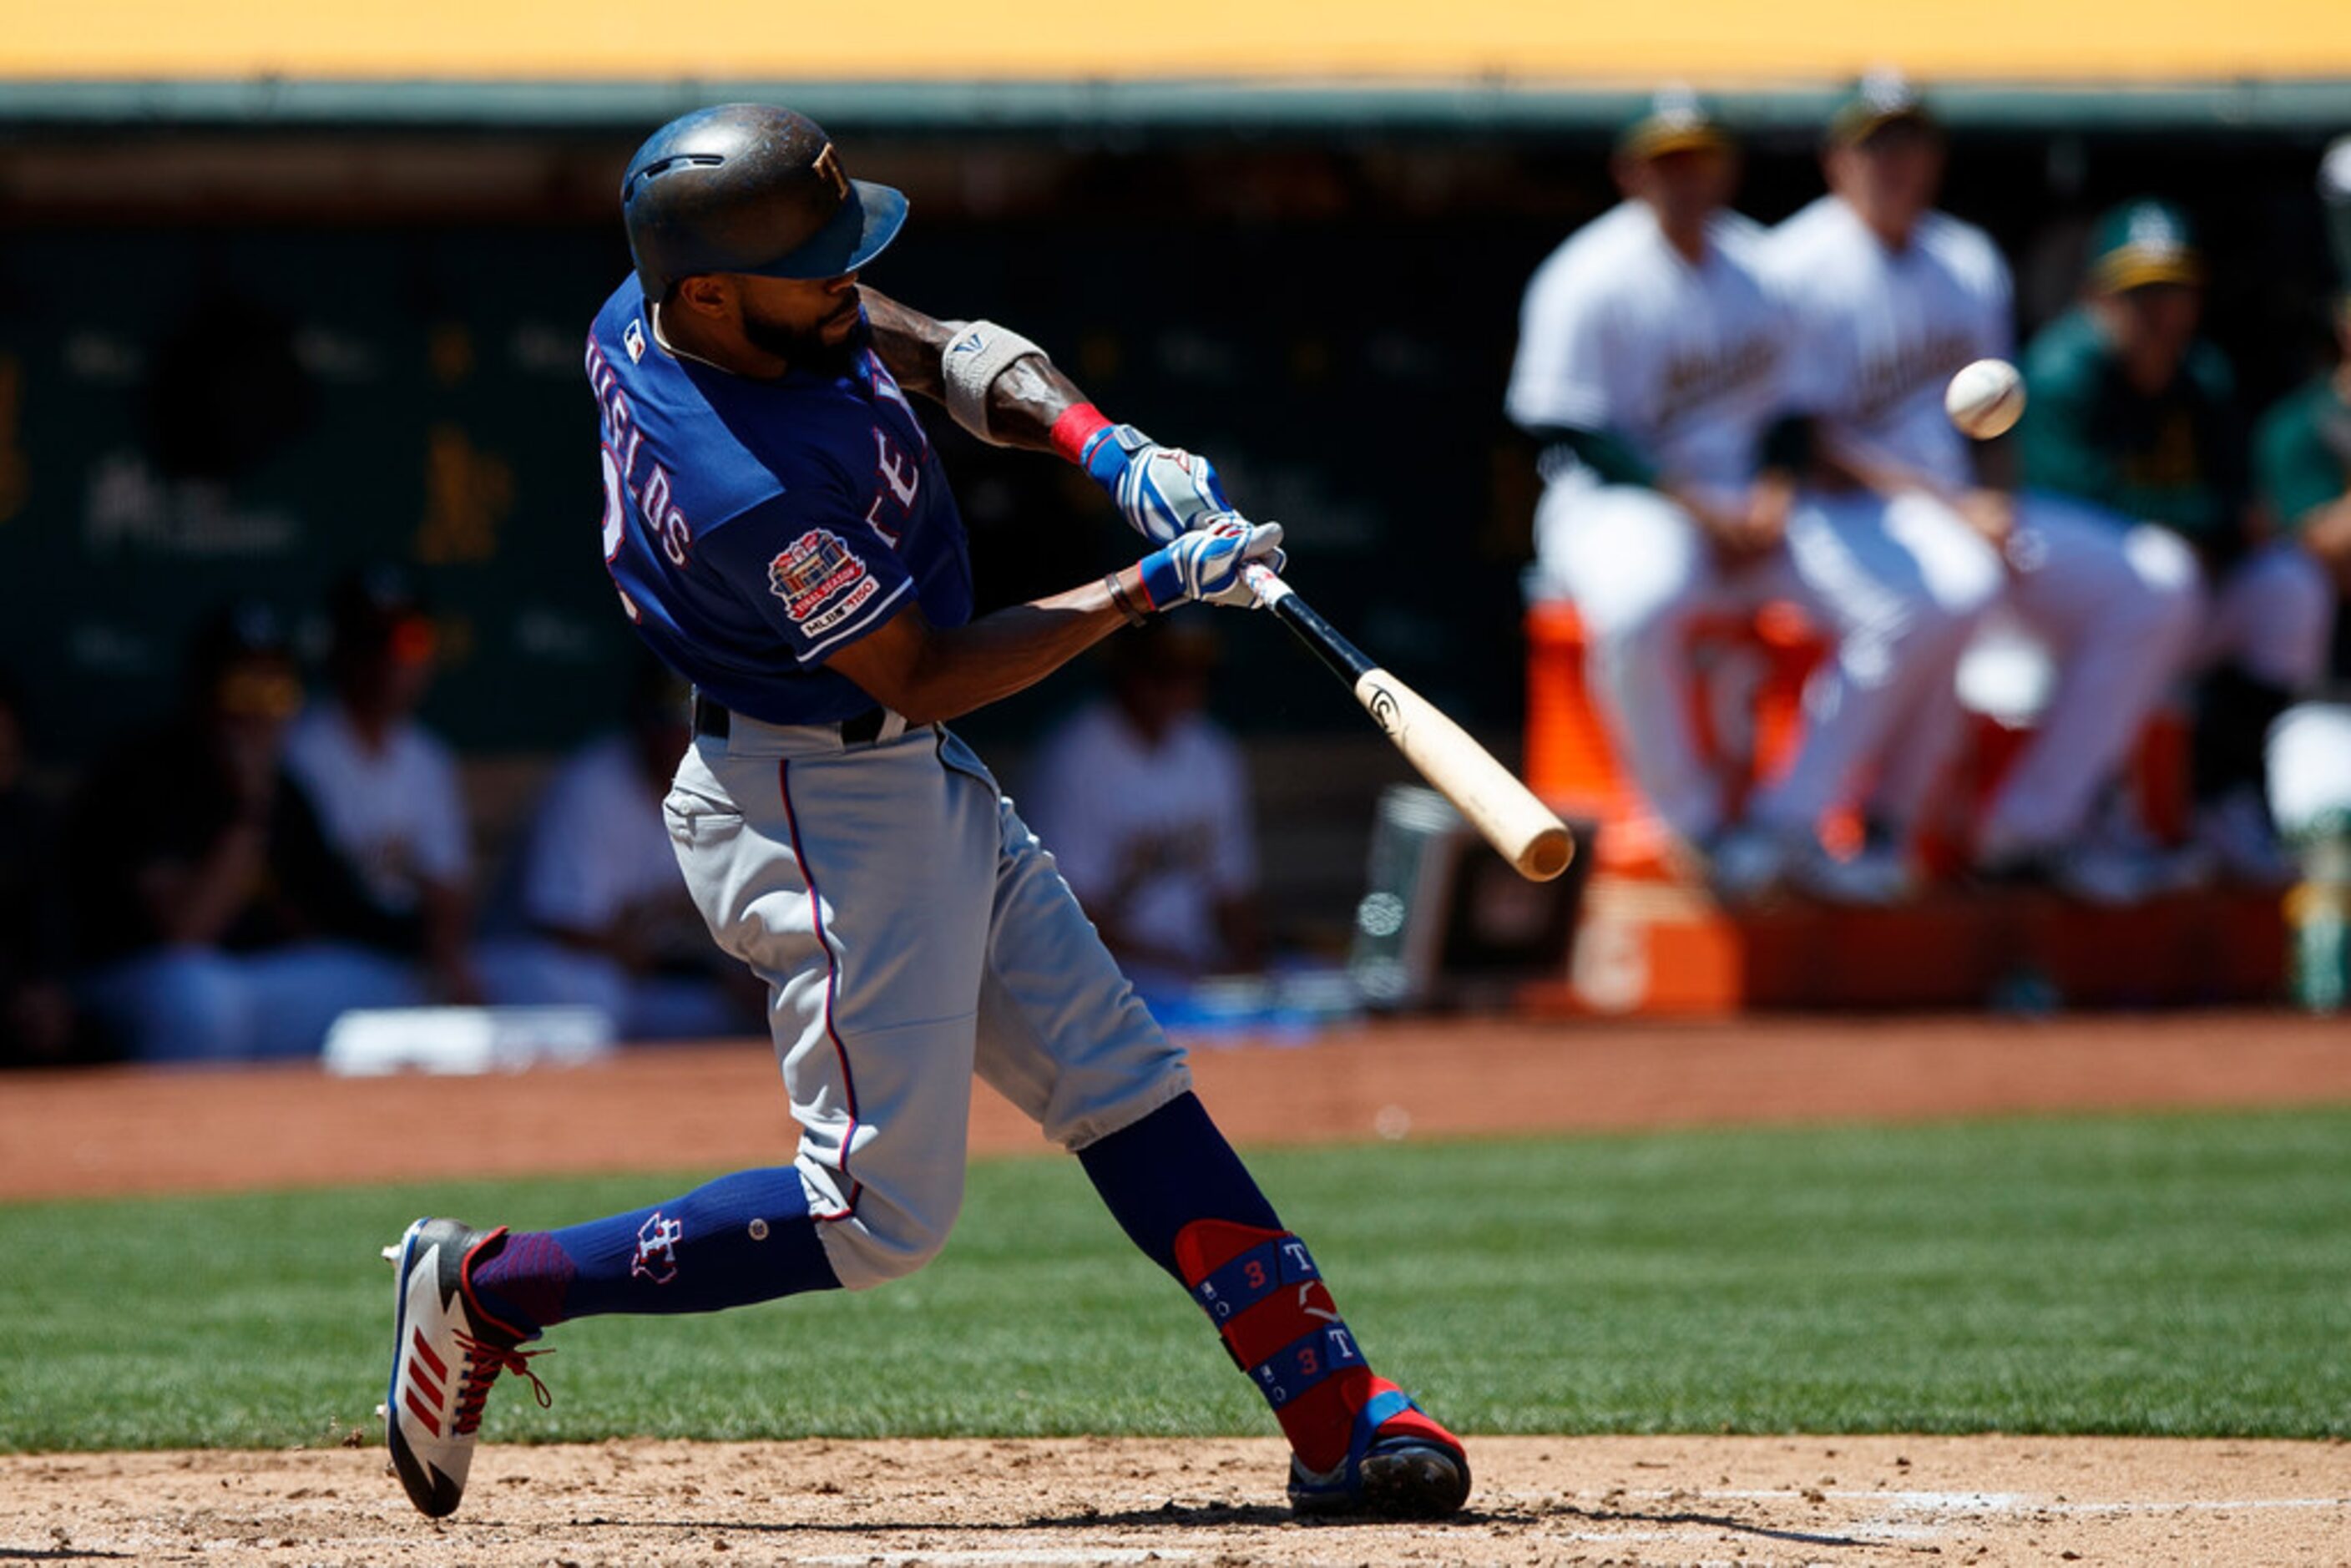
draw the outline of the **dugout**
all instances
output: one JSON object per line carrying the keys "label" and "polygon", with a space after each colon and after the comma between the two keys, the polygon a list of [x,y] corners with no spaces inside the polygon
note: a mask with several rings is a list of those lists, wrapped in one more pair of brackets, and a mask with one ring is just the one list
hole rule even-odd
{"label": "dugout", "polygon": [[[729,70],[645,45],[615,5],[536,33],[491,6],[459,54],[427,5],[394,45],[329,8],[277,35],[159,5],[116,5],[123,27],[28,22],[0,88],[0,662],[25,679],[46,760],[61,770],[166,703],[184,629],[235,590],[302,610],[354,561],[408,561],[432,592],[450,662],[423,716],[466,755],[493,828],[545,758],[608,721],[630,647],[593,543],[600,497],[578,349],[585,321],[628,263],[612,197],[621,162],[646,129],[691,104],[745,96],[789,101],[827,123],[859,172],[907,189],[914,222],[871,280],[936,311],[1018,322],[1120,416],[1215,455],[1254,512],[1283,521],[1317,603],[1509,756],[1524,703],[1519,588],[1537,480],[1499,409],[1525,277],[1566,232],[1608,204],[1607,141],[1661,77],[1709,82],[1749,149],[1742,208],[1770,221],[1817,193],[1816,131],[1850,73],[1891,58],[1919,76],[1955,137],[1946,205],[1992,230],[2017,267],[2023,330],[2064,304],[2086,218],[2121,195],[2158,191],[2196,214],[2214,266],[2210,329],[2232,355],[2252,409],[2308,374],[2325,347],[2318,310],[2328,262],[2310,181],[2321,146],[2351,124],[2351,26],[2337,7],[2273,0],[2216,18],[2140,17],[2122,40],[2085,4],[1958,24],[1930,12],[1845,33],[1718,5],[1695,5],[1668,37],[1543,6],[1484,4],[1438,20],[1374,5],[1318,55],[1298,21],[1196,11],[1118,31],[1185,40],[1139,65],[1099,41],[1071,58],[1045,25],[974,32],[945,6],[920,5],[882,47],[837,17],[787,45],[749,26]],[[1294,925],[1343,921],[1359,883],[1374,793],[1405,768],[1271,624],[1227,618],[1232,682],[1216,707],[1253,745],[1273,833],[1276,914]],[[943,432],[989,603],[1049,591],[1121,559],[1127,541],[1081,479]],[[1000,758],[1075,698],[1066,679],[966,723]]]}

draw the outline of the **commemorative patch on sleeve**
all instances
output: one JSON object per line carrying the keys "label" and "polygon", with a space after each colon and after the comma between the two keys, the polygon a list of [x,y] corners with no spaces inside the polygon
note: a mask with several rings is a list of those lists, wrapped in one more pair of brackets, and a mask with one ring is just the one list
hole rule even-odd
{"label": "commemorative patch on sleeve", "polygon": [[881,584],[839,536],[822,528],[807,530],[769,562],[769,590],[784,602],[787,617],[810,637],[837,625],[877,593]]}

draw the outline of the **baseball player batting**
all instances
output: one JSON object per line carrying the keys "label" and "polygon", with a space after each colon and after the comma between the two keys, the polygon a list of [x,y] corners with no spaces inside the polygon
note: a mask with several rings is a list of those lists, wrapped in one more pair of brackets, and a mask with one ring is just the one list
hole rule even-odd
{"label": "baseball player batting", "polygon": [[[1471,1485],[1462,1445],[1369,1364],[1302,1241],[1286,1229],[1192,1092],[1186,1061],[1134,997],[1055,867],[982,762],[943,722],[1035,683],[1121,626],[1188,601],[1247,607],[1249,565],[1280,566],[1280,530],[1234,512],[1209,462],[1105,419],[1030,341],[988,321],[950,328],[860,287],[859,274],[898,234],[907,205],[898,191],[851,179],[820,128],[783,109],[732,104],[689,113],[655,132],[629,162],[621,200],[636,267],[594,319],[585,361],[602,418],[603,551],[630,622],[696,690],[693,738],[663,809],[685,880],[716,941],[768,982],[773,1038],[800,1139],[793,1165],[737,1173],[652,1207],[538,1234],[423,1218],[400,1240],[387,1436],[396,1472],[421,1511],[445,1516],[460,1504],[487,1394],[510,1371],[548,1397],[523,1346],[559,1322],[590,1315],[717,1311],[814,1290],[872,1288],[916,1270],[939,1251],[961,1204],[971,1078],[978,1073],[1072,1152],[1130,1239],[1191,1293],[1270,1406],[1293,1450],[1288,1496],[1299,1513],[1447,1514]],[[1111,577],[975,620],[964,528],[910,391],[927,395],[983,440],[1060,454],[1099,480],[1151,549]]]}

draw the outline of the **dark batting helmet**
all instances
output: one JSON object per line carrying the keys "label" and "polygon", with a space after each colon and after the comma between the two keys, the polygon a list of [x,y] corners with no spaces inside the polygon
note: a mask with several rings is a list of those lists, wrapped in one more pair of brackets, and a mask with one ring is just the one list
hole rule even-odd
{"label": "dark batting helmet", "polygon": [[846,178],[832,142],[816,122],[788,110],[763,105],[730,104],[698,110],[674,120],[653,133],[631,159],[621,193],[624,221],[641,283],[648,298],[659,302],[679,278],[726,271],[784,278],[820,279],[840,277],[865,266],[893,239],[905,216],[906,199],[893,188]]}

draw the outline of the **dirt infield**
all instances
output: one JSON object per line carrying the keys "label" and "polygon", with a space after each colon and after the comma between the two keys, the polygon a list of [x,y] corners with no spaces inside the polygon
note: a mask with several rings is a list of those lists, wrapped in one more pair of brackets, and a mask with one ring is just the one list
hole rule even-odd
{"label": "dirt infield", "polygon": [[[1989,1437],[1481,1438],[1471,1444],[1479,1487],[1466,1518],[1442,1527],[1297,1525],[1280,1505],[1277,1442],[1081,1440],[702,1445],[646,1441],[485,1450],[459,1520],[434,1526],[409,1511],[371,1434],[361,1447],[270,1452],[0,1457],[0,1563],[539,1564],[1447,1563],[2351,1563],[2351,1445]],[[2206,1016],[2002,1024],[1975,1019],[1786,1021],[1718,1028],[1552,1027],[1491,1023],[1378,1027],[1303,1047],[1200,1051],[1202,1092],[1241,1144],[1783,1121],[1908,1120],[1976,1113],[2351,1102],[2351,1027],[2339,1020]],[[774,1162],[789,1147],[789,1125],[766,1050],[742,1044],[637,1053],[569,1071],[467,1081],[335,1081],[311,1071],[25,1075],[0,1082],[0,1199]],[[1040,1149],[1033,1129],[986,1093],[973,1115],[977,1152]]]}
{"label": "dirt infield", "polygon": [[465,1510],[438,1526],[415,1516],[382,1469],[381,1449],[253,1454],[117,1454],[0,1460],[0,1562],[129,1562],[160,1564],[478,1564],[489,1568],[636,1568],[691,1564],[2339,1564],[2351,1555],[2351,1448],[2337,1445],[2013,1438],[1514,1437],[1475,1442],[1479,1486],[1466,1516],[1442,1525],[1299,1526],[1280,1504],[1278,1441],[1054,1440],[731,1445],[640,1442],[483,1451]]}

